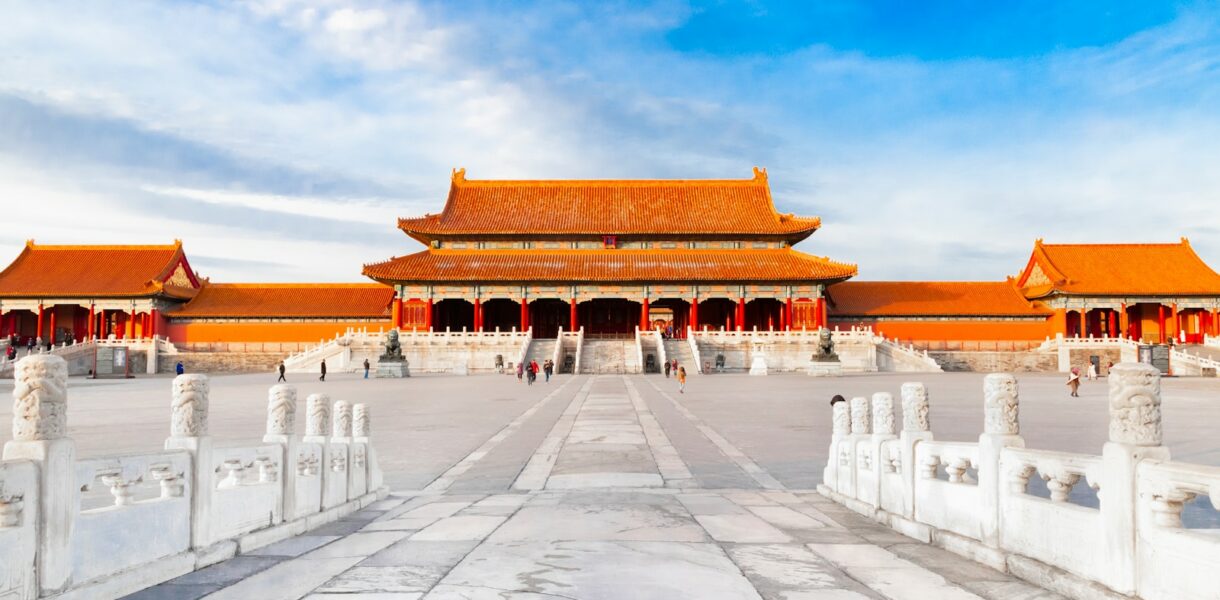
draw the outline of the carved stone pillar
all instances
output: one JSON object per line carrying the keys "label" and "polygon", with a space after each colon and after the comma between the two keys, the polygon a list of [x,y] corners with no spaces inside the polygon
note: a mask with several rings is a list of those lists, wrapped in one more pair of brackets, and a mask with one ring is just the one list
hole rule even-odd
{"label": "carved stone pillar", "polygon": [[1019,387],[1014,375],[1003,373],[993,373],[984,377],[984,433],[979,436],[978,488],[980,505],[986,508],[981,513],[981,541],[993,547],[999,547],[1002,514],[1000,508],[1000,493],[1007,491],[1002,488],[1006,480],[1000,472],[1000,458],[1004,447],[1024,447],[1024,441],[1019,435]]}
{"label": "carved stone pillar", "polygon": [[331,460],[329,464],[333,476],[342,478],[345,482],[343,496],[345,501],[353,499],[352,490],[352,473],[353,467],[352,454],[352,409],[351,404],[343,400],[338,400],[333,403],[333,415],[332,434],[330,442],[331,450]]}
{"label": "carved stone pillar", "polygon": [[356,438],[369,438],[369,433],[370,423],[368,411],[366,404],[355,404],[353,407],[353,423],[352,436]]}
{"label": "carved stone pillar", "polygon": [[165,442],[165,449],[182,449],[188,451],[192,458],[192,548],[203,548],[214,542],[210,517],[215,474],[212,465],[212,441],[209,435],[208,419],[210,384],[208,377],[200,374],[182,374],[173,379],[172,389],[170,437]]}
{"label": "carved stone pillar", "polygon": [[13,440],[4,445],[3,460],[28,460],[39,464],[39,505],[36,509],[39,533],[36,557],[39,587],[45,595],[64,589],[68,584],[72,567],[71,539],[78,510],[76,505],[75,444],[66,434],[67,422],[67,364],[62,358],[52,355],[32,355],[20,360],[14,366]]}
{"label": "carved stone pillar", "polygon": [[342,448],[344,455],[343,460],[346,460],[346,447],[341,445],[332,445],[329,435],[332,428],[332,406],[328,394],[313,394],[307,397],[306,433],[302,440],[303,444],[317,444],[321,451],[320,468],[322,493],[321,504],[323,510],[327,509],[346,501],[345,489],[343,493],[332,492],[332,482],[337,475],[332,469],[332,463],[335,457],[337,448]]}
{"label": "carved stone pillar", "polygon": [[901,387],[901,395],[903,418],[903,429],[900,434],[901,459],[900,464],[903,486],[904,516],[909,519],[914,518],[914,487],[916,474],[915,461],[915,449],[918,443],[932,440],[933,436],[930,430],[930,407],[928,393],[924,384],[916,382],[906,382]]}
{"label": "carved stone pillar", "polygon": [[297,405],[297,389],[293,385],[281,384],[270,387],[268,396],[266,431],[263,439],[265,443],[280,444],[283,454],[281,512],[285,521],[290,521],[297,517],[296,489],[298,474],[299,450],[298,439],[295,435],[295,420]]}
{"label": "carved stone pillar", "polygon": [[851,421],[850,410],[847,402],[832,403],[832,435],[827,464],[823,476],[823,483],[832,489],[839,491],[838,483],[840,467],[841,448],[849,448],[851,429]]}
{"label": "carved stone pillar", "polygon": [[851,431],[853,435],[871,434],[871,415],[869,403],[869,399],[865,397],[853,397],[850,401]]}
{"label": "carved stone pillar", "polygon": [[1102,451],[1103,472],[1100,493],[1103,499],[1100,508],[1105,533],[1103,546],[1097,550],[1104,553],[1098,560],[1111,566],[1106,571],[1109,580],[1102,582],[1120,593],[1134,594],[1136,582],[1135,553],[1135,524],[1137,519],[1136,468],[1141,460],[1150,459],[1167,461],[1171,458],[1168,449],[1162,446],[1160,372],[1150,365],[1139,363],[1120,363],[1109,370],[1109,439]]}
{"label": "carved stone pillar", "polygon": [[364,467],[366,487],[368,492],[374,492],[383,485],[382,477],[371,440],[371,420],[367,404],[353,404],[353,443],[363,446],[365,466]]}
{"label": "carved stone pillar", "polygon": [[869,491],[869,497],[872,501],[873,508],[879,508],[881,504],[882,475],[890,471],[889,455],[883,454],[882,448],[885,442],[895,439],[895,419],[893,398],[890,393],[879,392],[872,395],[871,406],[872,434],[868,444],[869,460],[874,473],[873,486]]}

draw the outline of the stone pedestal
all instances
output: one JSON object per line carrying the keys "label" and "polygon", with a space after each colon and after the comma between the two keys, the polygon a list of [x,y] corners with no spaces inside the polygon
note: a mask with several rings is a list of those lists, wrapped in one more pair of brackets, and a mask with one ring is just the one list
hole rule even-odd
{"label": "stone pedestal", "polygon": [[749,372],[749,375],[760,376],[764,376],[768,374],[768,369],[764,357],[756,355],[753,359]]}
{"label": "stone pedestal", "polygon": [[404,378],[409,377],[408,363],[405,361],[380,361],[377,363],[376,378]]}
{"label": "stone pedestal", "polygon": [[842,375],[842,363],[838,361],[828,362],[824,362],[810,361],[807,372],[809,376],[822,377],[836,377]]}

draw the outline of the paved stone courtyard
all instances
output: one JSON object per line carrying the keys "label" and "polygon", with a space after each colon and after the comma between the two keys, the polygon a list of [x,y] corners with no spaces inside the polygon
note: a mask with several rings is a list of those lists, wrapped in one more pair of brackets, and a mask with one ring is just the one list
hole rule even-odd
{"label": "paved stone courtyard", "polygon": [[[923,380],[931,389],[933,429],[939,439],[973,439],[981,428],[981,374],[932,375],[874,375],[819,380],[796,375],[759,378],[733,375],[693,376],[684,395],[663,376],[565,376],[528,386],[509,376],[437,377],[367,381],[346,374],[323,383],[306,376],[294,376],[302,396],[320,391],[371,405],[375,446],[393,495],[344,520],[135,594],[134,598],[492,598],[499,599],[752,598],[785,599],[907,598],[1052,598],[1056,596],[950,553],[911,541],[815,494],[830,437],[828,397],[897,390],[904,380]],[[168,378],[125,381],[71,381],[69,431],[84,456],[160,448],[170,401]],[[1069,399],[1058,375],[1022,377],[1022,432],[1031,448],[1098,453],[1106,435],[1105,381],[1085,384],[1080,399]],[[1220,381],[1168,379],[1164,381],[1165,440],[1177,459],[1220,465],[1220,446],[1212,435],[1220,416]],[[212,418],[218,445],[261,438],[268,387],[275,377],[242,375],[213,378]],[[11,392],[11,382],[2,382],[0,393]]]}

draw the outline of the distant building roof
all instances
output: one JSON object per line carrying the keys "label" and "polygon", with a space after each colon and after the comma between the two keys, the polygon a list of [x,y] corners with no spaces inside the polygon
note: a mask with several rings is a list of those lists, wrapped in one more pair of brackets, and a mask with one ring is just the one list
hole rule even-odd
{"label": "distant building roof", "polygon": [[1220,276],[1197,256],[1187,239],[1183,238],[1179,243],[1157,244],[1046,244],[1038,239],[1031,257],[1017,283],[1027,297],[1038,298],[1057,293],[1078,295],[1220,295]]}
{"label": "distant building roof", "polygon": [[181,242],[167,245],[37,245],[30,239],[21,253],[7,268],[0,272],[0,297],[48,298],[53,297],[75,297],[79,298],[164,296],[181,299],[192,298],[201,284],[184,256]]}
{"label": "distant building roof", "polygon": [[1031,302],[1022,296],[1010,281],[988,282],[850,281],[831,286],[828,293],[831,302],[827,309],[831,316],[862,317],[994,316],[1000,317],[1043,316],[1051,314],[1051,310],[1040,304]]}
{"label": "distant building roof", "polygon": [[820,226],[820,218],[778,213],[774,207],[765,171],[755,168],[754,178],[742,180],[466,180],[464,169],[455,171],[445,206],[440,214],[399,220],[400,229],[425,243],[439,236],[485,235],[732,235],[781,237],[794,242],[809,236]]}
{"label": "distant building roof", "polygon": [[389,315],[389,306],[394,294],[393,289],[380,284],[370,283],[342,284],[308,283],[264,284],[206,284],[192,301],[165,315],[171,318],[378,318]]}
{"label": "distant building roof", "polygon": [[364,266],[364,275],[386,283],[413,281],[428,282],[462,281],[632,282],[655,281],[840,281],[856,275],[857,267],[787,249],[747,249],[725,250],[700,249],[518,250],[456,250],[435,249]]}

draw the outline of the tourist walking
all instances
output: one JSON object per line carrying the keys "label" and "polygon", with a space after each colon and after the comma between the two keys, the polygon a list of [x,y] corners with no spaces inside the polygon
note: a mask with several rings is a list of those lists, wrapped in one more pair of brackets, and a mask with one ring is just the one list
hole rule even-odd
{"label": "tourist walking", "polygon": [[684,394],[684,391],[686,380],[687,375],[684,367],[679,367],[677,371],[677,378],[679,385],[679,392]]}
{"label": "tourist walking", "polygon": [[543,368],[545,376],[545,380],[548,384],[554,369],[554,364],[552,360],[549,359],[544,362]]}
{"label": "tourist walking", "polygon": [[536,378],[536,363],[531,362],[526,364],[525,369],[527,384],[531,385],[535,382]]}
{"label": "tourist walking", "polygon": [[279,374],[277,382],[286,382],[286,376],[285,378],[286,369],[285,365],[283,361],[281,361],[278,366],[278,372]]}
{"label": "tourist walking", "polygon": [[178,361],[175,367],[175,371],[176,375],[182,375],[185,373],[184,362]]}
{"label": "tourist walking", "polygon": [[364,375],[364,379],[369,379],[370,364],[369,360],[366,358],[363,362]]}
{"label": "tourist walking", "polygon": [[1097,369],[1096,365],[1090,362],[1088,366],[1087,373],[1087,378],[1091,381],[1096,380],[1098,377]]}
{"label": "tourist walking", "polygon": [[669,378],[670,376],[672,366],[670,362],[670,361],[667,360],[664,365],[664,373],[666,378]]}
{"label": "tourist walking", "polygon": [[324,382],[327,372],[327,368],[325,360],[323,359],[320,365],[320,375],[319,380]]}
{"label": "tourist walking", "polygon": [[1080,384],[1080,379],[1079,370],[1076,368],[1072,368],[1066,385],[1070,388],[1071,394],[1070,392],[1071,397],[1079,397],[1078,391]]}
{"label": "tourist walking", "polygon": [[523,376],[525,365],[524,361],[517,364],[517,377],[520,382]]}

